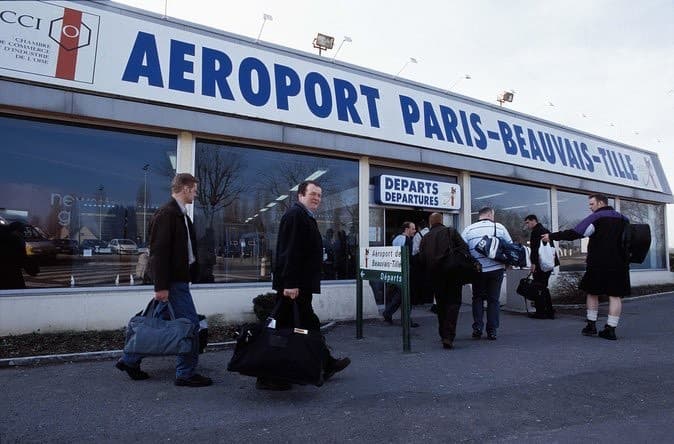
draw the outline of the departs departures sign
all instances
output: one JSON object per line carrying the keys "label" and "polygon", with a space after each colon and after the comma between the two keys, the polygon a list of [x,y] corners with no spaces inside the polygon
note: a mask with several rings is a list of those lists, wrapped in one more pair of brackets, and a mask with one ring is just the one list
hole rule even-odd
{"label": "departs departures sign", "polygon": [[360,266],[357,278],[357,296],[356,319],[357,339],[363,339],[363,280],[376,280],[399,287],[402,293],[401,316],[403,331],[403,352],[410,352],[410,311],[409,278],[409,253],[406,247],[367,247],[361,249]]}

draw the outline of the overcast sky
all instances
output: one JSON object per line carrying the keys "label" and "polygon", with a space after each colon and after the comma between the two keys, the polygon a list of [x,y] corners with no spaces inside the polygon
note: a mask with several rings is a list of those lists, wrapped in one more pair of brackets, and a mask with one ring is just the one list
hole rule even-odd
{"label": "overcast sky", "polygon": [[[506,106],[512,109],[658,153],[667,175],[670,187],[674,187],[674,0],[548,0],[438,0],[412,1],[338,0],[331,2],[308,0],[166,0],[115,0],[164,15],[165,5],[169,16],[256,38],[263,22],[263,14],[270,14],[274,19],[265,23],[261,40],[313,53],[312,41],[318,31],[335,37],[335,49],[324,54],[331,58],[345,35],[353,41],[345,42],[336,59],[385,73],[396,74],[412,56],[419,62],[408,64],[399,76],[443,89],[450,89],[473,98],[494,103],[498,93],[504,90],[515,90],[514,101]],[[674,246],[674,206],[668,205],[669,243]]]}

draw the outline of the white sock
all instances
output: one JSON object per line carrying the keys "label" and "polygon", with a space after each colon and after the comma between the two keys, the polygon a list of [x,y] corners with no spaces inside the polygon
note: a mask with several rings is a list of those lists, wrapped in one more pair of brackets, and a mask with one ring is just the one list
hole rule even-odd
{"label": "white sock", "polygon": [[615,328],[618,324],[620,316],[613,316],[609,315],[608,317],[607,324],[608,325]]}
{"label": "white sock", "polygon": [[594,321],[596,321],[598,316],[598,310],[595,310],[587,309],[587,320]]}

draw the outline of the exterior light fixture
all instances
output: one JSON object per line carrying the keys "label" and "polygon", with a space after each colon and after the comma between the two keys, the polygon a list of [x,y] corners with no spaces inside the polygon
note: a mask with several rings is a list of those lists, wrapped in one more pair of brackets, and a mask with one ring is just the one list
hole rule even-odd
{"label": "exterior light fixture", "polygon": [[322,51],[325,50],[332,49],[334,45],[334,37],[319,33],[317,35],[313,41],[313,47],[319,50],[319,55],[322,55]]}
{"label": "exterior light fixture", "polygon": [[394,77],[397,78],[401,73],[410,63],[417,64],[418,62],[416,58],[412,57],[410,57],[408,61],[406,61],[404,65],[402,67],[397,73]]}
{"label": "exterior light fixture", "polygon": [[348,36],[344,36],[344,37],[342,41],[338,47],[332,60],[334,62],[336,58],[337,55],[341,49],[341,48],[345,42],[352,42],[352,39]]}
{"label": "exterior light fixture", "polygon": [[450,91],[460,82],[465,79],[468,80],[469,80],[472,78],[470,74],[465,74],[463,75],[457,79],[450,85],[448,90]]}
{"label": "exterior light fixture", "polygon": [[262,24],[256,40],[256,43],[259,42],[261,35],[265,25],[266,21],[273,21],[273,17],[271,15],[267,14],[263,14],[263,22]]}
{"label": "exterior light fixture", "polygon": [[501,93],[497,96],[497,101],[501,107],[502,106],[504,102],[512,102],[514,97],[514,91],[512,90],[510,91],[505,91]]}

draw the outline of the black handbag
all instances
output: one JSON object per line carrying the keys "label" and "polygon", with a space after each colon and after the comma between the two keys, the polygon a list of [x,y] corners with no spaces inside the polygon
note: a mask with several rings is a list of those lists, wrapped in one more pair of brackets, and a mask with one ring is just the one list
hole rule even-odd
{"label": "black handbag", "polygon": [[534,301],[538,300],[542,292],[545,288],[542,284],[534,281],[531,272],[527,277],[520,279],[516,292],[522,296],[526,299]]}
{"label": "black handbag", "polygon": [[279,301],[267,322],[261,324],[245,325],[240,329],[233,355],[227,367],[228,371],[236,372],[248,376],[269,378],[294,384],[322,386],[323,382],[323,364],[329,352],[320,331],[312,331],[298,328],[299,324],[299,314],[297,303],[293,300],[294,327],[275,329],[275,317],[282,303],[279,295]]}
{"label": "black handbag", "polygon": [[467,249],[457,248],[450,242],[449,254],[445,262],[445,271],[456,281],[460,284],[463,285],[473,282],[478,276],[482,269],[481,263],[471,255]]}

